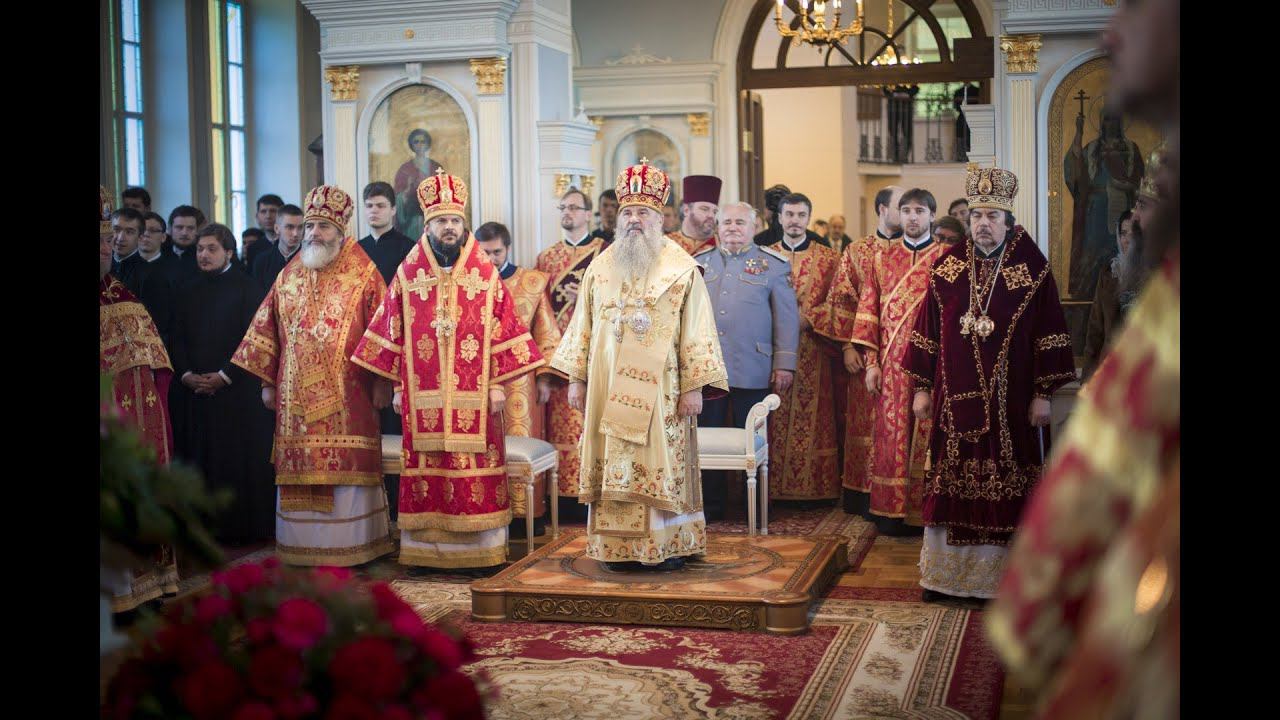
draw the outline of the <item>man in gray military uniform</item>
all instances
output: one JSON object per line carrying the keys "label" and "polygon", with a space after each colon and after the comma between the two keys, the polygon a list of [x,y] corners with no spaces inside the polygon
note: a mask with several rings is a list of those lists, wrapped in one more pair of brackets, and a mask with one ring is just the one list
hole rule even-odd
{"label": "man in gray military uniform", "polygon": [[[772,391],[782,394],[791,386],[796,367],[799,338],[799,312],[786,257],[781,252],[752,242],[756,212],[748,203],[737,202],[721,207],[717,215],[718,243],[694,254],[695,260],[702,266],[716,321],[718,334],[729,377],[730,395],[705,402],[698,424],[708,427],[744,427],[749,409]],[[704,472],[703,492],[707,520],[722,519],[727,498],[727,472]]]}

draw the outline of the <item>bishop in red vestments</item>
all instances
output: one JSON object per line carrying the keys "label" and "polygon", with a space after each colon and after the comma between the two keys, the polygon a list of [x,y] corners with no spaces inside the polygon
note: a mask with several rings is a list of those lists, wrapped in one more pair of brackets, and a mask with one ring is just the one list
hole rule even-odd
{"label": "bishop in red vestments", "polygon": [[[110,271],[112,258],[111,235],[111,197],[100,186],[100,372],[110,375],[112,383],[112,398],[116,411],[139,432],[144,442],[155,450],[157,463],[169,464],[173,451],[173,441],[166,400],[173,372],[170,359],[152,319],[143,305]],[[171,548],[160,547],[156,554],[157,567],[148,571],[121,570],[118,577],[110,578],[113,591],[112,612],[129,611],[166,593],[176,593],[178,579],[176,561]]]}
{"label": "bishop in red vestments", "polygon": [[536,342],[517,314],[515,304],[492,263],[463,224],[468,188],[460,178],[440,172],[418,185],[418,197],[426,222],[426,234],[402,262],[383,302],[355,350],[351,360],[395,384],[393,406],[402,414],[403,440],[398,522],[401,534],[401,564],[440,568],[480,568],[500,564],[506,560],[507,530],[512,517],[506,474],[502,412],[507,398],[502,384],[546,364]]}

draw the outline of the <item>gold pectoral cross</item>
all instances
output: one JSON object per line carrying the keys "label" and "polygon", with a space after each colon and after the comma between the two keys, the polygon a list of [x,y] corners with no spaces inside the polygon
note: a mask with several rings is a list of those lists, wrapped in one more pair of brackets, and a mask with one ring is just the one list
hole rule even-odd
{"label": "gold pectoral cross", "polygon": [[446,315],[445,309],[441,304],[437,304],[435,311],[435,316],[430,325],[440,336],[447,337],[451,336],[455,326],[454,321]]}

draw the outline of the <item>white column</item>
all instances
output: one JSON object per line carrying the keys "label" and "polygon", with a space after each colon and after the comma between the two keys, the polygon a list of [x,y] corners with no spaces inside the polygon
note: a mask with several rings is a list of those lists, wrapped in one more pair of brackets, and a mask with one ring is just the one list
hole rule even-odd
{"label": "white column", "polygon": [[511,225],[511,179],[509,149],[506,137],[507,99],[505,84],[507,63],[505,58],[471,59],[471,69],[476,78],[478,93],[477,128],[480,170],[473,214],[475,225],[491,221]]}
{"label": "white column", "polygon": [[1001,37],[1000,46],[1005,55],[1006,99],[1004,114],[1009,123],[1007,158],[1002,162],[1019,178],[1019,191],[1014,201],[1014,212],[1019,224],[1027,228],[1037,228],[1036,208],[1036,142],[1034,82],[1038,69],[1037,53],[1042,46],[1040,34],[1026,35],[1006,35]]}
{"label": "white column", "polygon": [[512,192],[513,203],[510,228],[513,238],[514,261],[521,265],[532,267],[540,250],[555,240],[556,236],[542,238],[538,222],[540,204],[551,202],[539,192],[537,185],[531,179],[540,177],[539,164],[537,86],[537,45],[532,42],[513,42],[512,47],[511,74],[512,93],[511,136],[512,156],[511,177],[519,179],[514,185]]}
{"label": "white column", "polygon": [[327,184],[337,186],[354,198],[360,198],[360,189],[357,185],[356,159],[357,133],[357,107],[359,66],[331,66],[325,69],[325,80],[331,84],[331,97],[333,142],[325,144],[332,149],[332,160],[333,176],[327,179]]}
{"label": "white column", "polygon": [[996,120],[994,106],[990,104],[964,105],[964,114],[970,130],[970,147],[967,157],[968,162],[976,163],[983,167],[990,167],[996,164],[995,125]]}

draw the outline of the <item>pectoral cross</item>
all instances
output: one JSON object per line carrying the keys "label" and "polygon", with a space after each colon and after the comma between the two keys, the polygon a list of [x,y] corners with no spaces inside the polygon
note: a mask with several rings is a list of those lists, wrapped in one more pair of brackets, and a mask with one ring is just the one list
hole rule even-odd
{"label": "pectoral cross", "polygon": [[455,324],[453,320],[446,316],[445,310],[442,304],[437,304],[435,311],[435,318],[430,325],[440,336],[448,337],[452,334]]}
{"label": "pectoral cross", "polygon": [[421,300],[425,302],[428,298],[428,290],[439,282],[436,276],[427,277],[423,268],[417,268],[417,274],[413,280],[405,284],[405,288],[408,293],[412,293],[417,292]]}
{"label": "pectoral cross", "polygon": [[1085,102],[1091,98],[1085,94],[1082,88],[1074,97],[1080,104],[1079,116],[1085,116]]}

